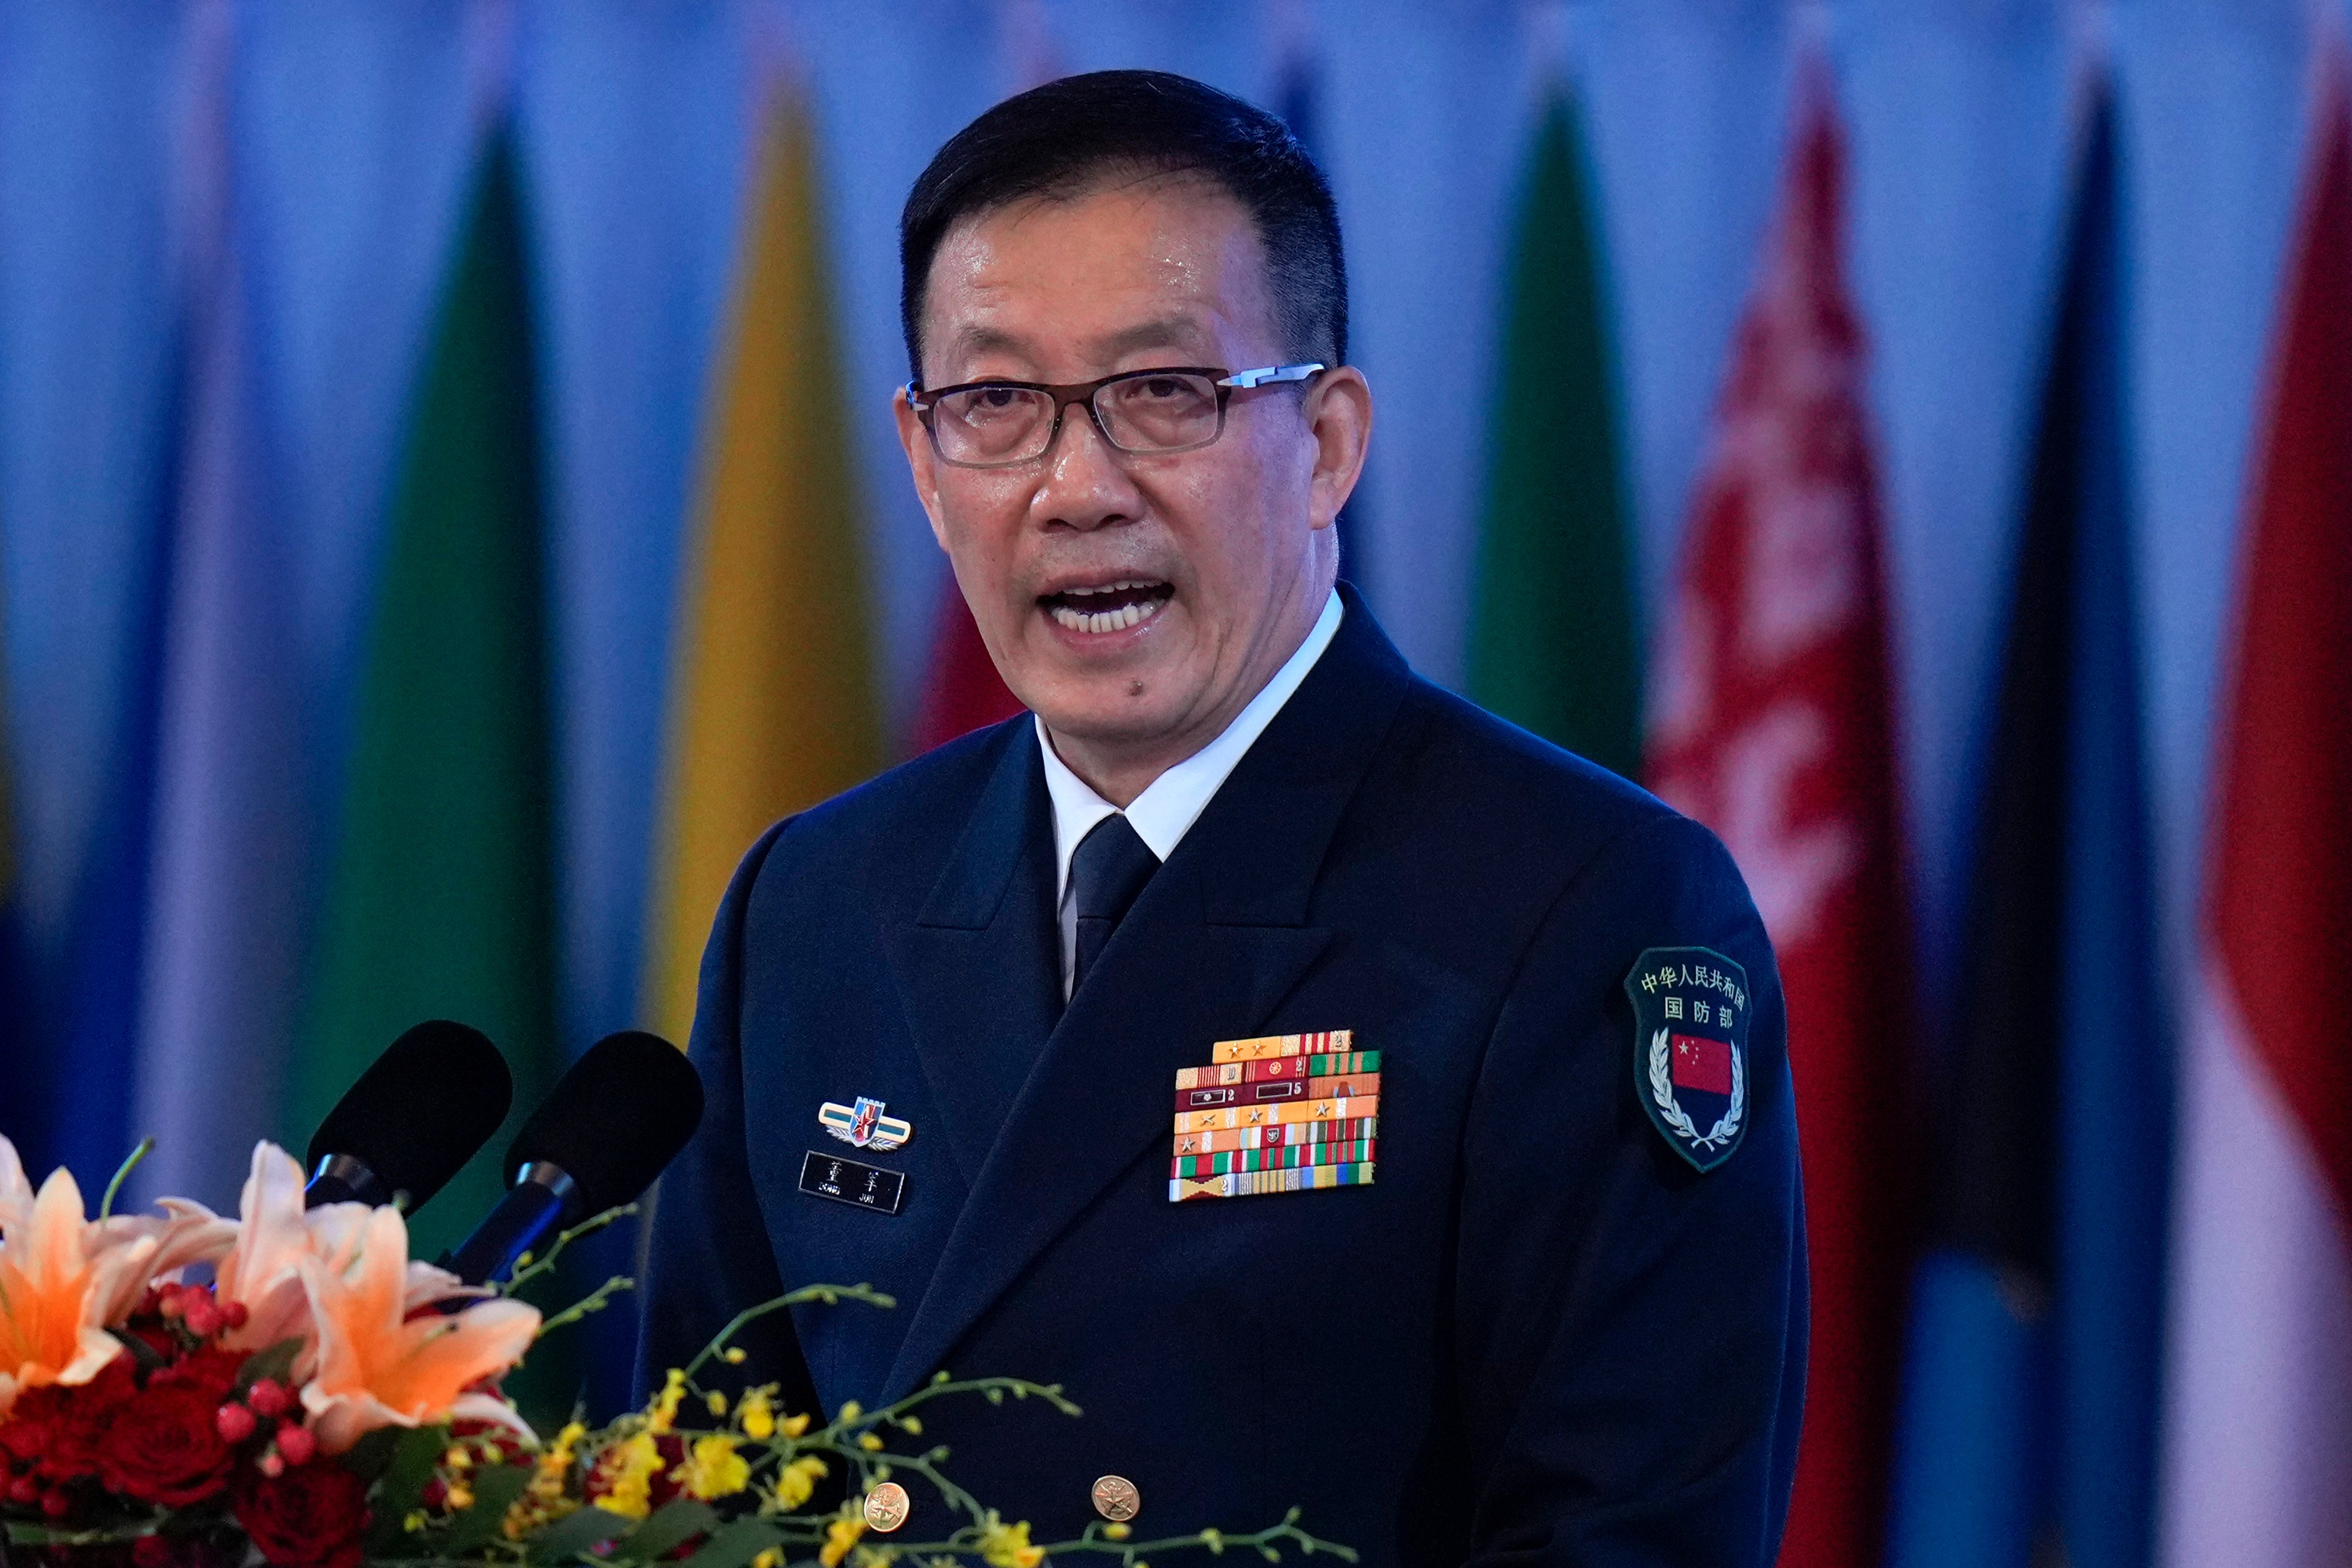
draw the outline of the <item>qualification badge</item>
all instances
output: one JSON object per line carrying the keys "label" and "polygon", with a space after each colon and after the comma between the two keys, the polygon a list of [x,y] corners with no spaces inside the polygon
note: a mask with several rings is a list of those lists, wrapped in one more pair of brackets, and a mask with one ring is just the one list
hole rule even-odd
{"label": "qualification badge", "polygon": [[903,1119],[884,1115],[885,1102],[861,1095],[851,1107],[830,1101],[820,1106],[818,1119],[822,1126],[835,1138],[862,1149],[869,1147],[877,1152],[887,1152],[902,1146],[913,1134],[912,1125]]}
{"label": "qualification badge", "polygon": [[1654,1126],[1673,1148],[1702,1173],[1721,1165],[1738,1146],[1748,1123],[1750,1090],[1748,1058],[1752,998],[1743,967],[1716,952],[1696,946],[1645,950],[1623,982],[1635,1019],[1635,1078],[1637,1096]]}

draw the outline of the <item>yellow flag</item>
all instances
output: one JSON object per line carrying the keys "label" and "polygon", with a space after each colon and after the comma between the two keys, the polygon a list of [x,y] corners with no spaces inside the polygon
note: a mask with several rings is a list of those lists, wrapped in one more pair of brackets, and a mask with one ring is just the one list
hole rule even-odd
{"label": "yellow flag", "polygon": [[741,853],[772,821],[862,782],[882,763],[857,503],[818,208],[813,135],[802,104],[780,92],[765,129],[728,337],[716,361],[698,491],[689,521],[665,782],[649,901],[646,1012],[652,1026],[682,1045],[692,1022],[699,956],[715,910]]}

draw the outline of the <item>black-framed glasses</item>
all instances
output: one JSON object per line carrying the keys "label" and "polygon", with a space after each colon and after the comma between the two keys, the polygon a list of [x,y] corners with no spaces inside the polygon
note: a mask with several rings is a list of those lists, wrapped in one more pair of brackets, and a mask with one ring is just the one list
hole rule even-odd
{"label": "black-framed glasses", "polygon": [[904,395],[929,433],[938,457],[952,466],[977,468],[1005,468],[1037,461],[1052,448],[1069,406],[1081,405],[1107,443],[1120,452],[1162,456],[1203,447],[1219,438],[1232,393],[1266,385],[1306,383],[1327,368],[1318,362],[1231,371],[1212,367],[1171,367],[1130,371],[1077,384],[1040,384],[1003,380],[976,381],[929,391],[909,383]]}

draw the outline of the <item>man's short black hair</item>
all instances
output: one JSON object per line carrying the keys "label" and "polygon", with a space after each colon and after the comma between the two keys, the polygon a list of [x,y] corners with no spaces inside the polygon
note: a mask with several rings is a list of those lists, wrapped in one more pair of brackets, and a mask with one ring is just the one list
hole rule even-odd
{"label": "man's short black hair", "polygon": [[1198,174],[1223,186],[1249,212],[1266,255],[1268,292],[1286,357],[1336,366],[1346,362],[1348,328],[1345,266],[1336,208],[1324,175],[1281,120],[1245,101],[1179,74],[1127,68],[1066,77],[1011,98],[987,110],[942,146],[913,186],[901,216],[902,322],[913,377],[921,380],[920,322],[931,263],[946,234],[958,220],[1028,198],[1074,194],[1106,171]]}

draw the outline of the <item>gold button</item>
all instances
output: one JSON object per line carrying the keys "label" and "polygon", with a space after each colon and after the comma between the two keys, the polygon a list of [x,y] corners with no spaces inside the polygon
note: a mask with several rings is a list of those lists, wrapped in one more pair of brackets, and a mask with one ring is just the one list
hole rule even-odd
{"label": "gold button", "polygon": [[883,1481],[868,1493],[864,1503],[864,1516],[868,1526],[877,1533],[894,1532],[905,1523],[910,1510],[910,1501],[907,1490],[896,1481]]}
{"label": "gold button", "polygon": [[1092,1486],[1092,1500],[1097,1511],[1107,1521],[1122,1523],[1134,1519],[1139,1510],[1139,1494],[1134,1484],[1124,1477],[1113,1474],[1101,1477]]}

